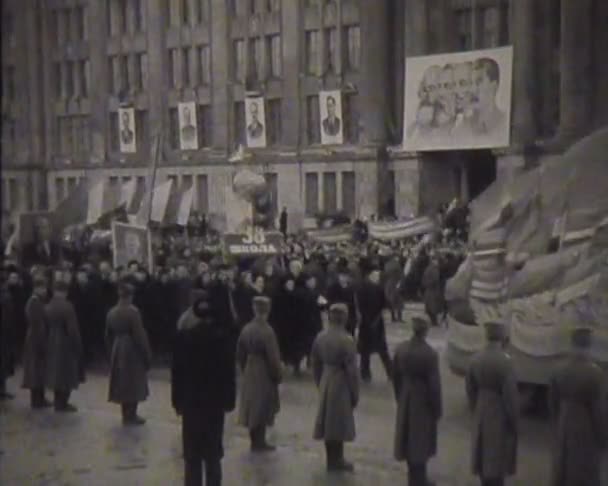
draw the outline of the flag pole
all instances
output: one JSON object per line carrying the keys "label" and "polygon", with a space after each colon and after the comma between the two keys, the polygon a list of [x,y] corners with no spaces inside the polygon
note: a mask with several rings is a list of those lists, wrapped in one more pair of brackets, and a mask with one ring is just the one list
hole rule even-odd
{"label": "flag pole", "polygon": [[153,160],[152,174],[151,181],[150,196],[149,201],[148,214],[146,226],[149,227],[149,223],[151,219],[153,204],[154,190],[156,179],[158,164],[158,158],[159,160],[161,150],[160,149],[161,146],[162,132],[159,132],[156,137],[155,144],[155,148]]}

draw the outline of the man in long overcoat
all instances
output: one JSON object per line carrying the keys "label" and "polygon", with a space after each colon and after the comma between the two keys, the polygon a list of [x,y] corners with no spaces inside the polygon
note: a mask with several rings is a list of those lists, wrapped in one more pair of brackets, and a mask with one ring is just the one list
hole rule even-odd
{"label": "man in long overcoat", "polygon": [[37,409],[51,406],[51,403],[46,400],[45,395],[47,341],[48,335],[48,324],[44,306],[48,290],[46,279],[36,275],[33,282],[33,292],[26,305],[25,313],[28,324],[28,328],[25,341],[23,357],[23,387],[30,390],[32,408]]}
{"label": "man in long overcoat", "polygon": [[349,333],[354,336],[357,327],[360,321],[360,316],[357,301],[356,292],[352,282],[352,279],[345,264],[341,264],[337,269],[338,279],[327,288],[327,299],[330,306],[339,303],[347,305],[348,309],[348,320],[346,324],[346,328]]}
{"label": "man in long overcoat", "polygon": [[470,404],[474,414],[472,436],[472,472],[480,478],[483,486],[503,486],[505,477],[515,474],[517,462],[518,420],[518,397],[516,377],[513,364],[510,357],[503,349],[506,338],[505,326],[499,323],[486,323],[485,330],[488,343],[486,348],[473,357],[466,378],[466,389]]}
{"label": "man in long overcoat", "polygon": [[423,274],[422,280],[423,296],[426,311],[434,327],[439,325],[438,317],[442,312],[444,307],[443,302],[443,295],[440,276],[440,273],[437,256],[433,255],[429,264]]}
{"label": "man in long overcoat", "polygon": [[253,303],[255,316],[252,322],[246,325],[240,335],[237,342],[237,361],[242,375],[239,409],[239,424],[249,429],[251,442],[251,451],[256,452],[266,452],[276,449],[266,442],[266,427],[274,424],[274,419],[280,408],[279,393],[279,387],[282,377],[282,372],[279,347],[277,339],[273,329],[268,323],[271,303],[267,297],[259,296],[254,298]]}
{"label": "man in long overcoat", "polygon": [[204,463],[206,486],[220,486],[222,477],[221,460],[224,454],[223,437],[225,414],[234,409],[236,397],[236,376],[234,362],[234,349],[229,332],[222,327],[213,311],[212,304],[207,293],[203,293],[193,305],[191,313],[185,313],[179,322],[174,344],[171,374],[171,382],[172,404],[178,414],[182,416],[182,437],[185,466],[185,486],[203,486],[202,464]]}
{"label": "man in long overcoat", "polygon": [[143,326],[141,315],[138,309],[133,305],[134,286],[128,279],[120,282],[118,290],[119,299],[117,305],[111,309],[107,316],[105,334],[107,347],[110,351],[110,367],[109,402],[121,404],[123,421],[125,425],[143,425],[146,421],[137,415],[137,409],[138,403],[145,400],[149,394],[147,373],[151,365],[152,354],[147,334]]}
{"label": "man in long overcoat", "polygon": [[572,356],[557,369],[550,383],[550,407],[555,425],[556,433],[552,470],[552,486],[585,486],[600,485],[602,450],[608,446],[608,412],[605,401],[606,395],[606,379],[601,368],[594,363],[587,354],[592,341],[591,329],[577,328],[572,332]]}
{"label": "man in long overcoat", "polygon": [[379,354],[389,381],[392,375],[392,365],[388,350],[383,312],[388,306],[384,291],[380,283],[380,271],[376,268],[372,268],[368,276],[357,292],[357,299],[361,316],[357,343],[361,359],[360,366],[362,379],[369,382],[371,378],[370,358],[373,353]]}
{"label": "man in long overcoat", "polygon": [[397,405],[394,450],[395,458],[399,461],[407,460],[409,472],[408,485],[413,486],[428,486],[426,464],[437,453],[437,424],[442,414],[442,399],[438,354],[426,341],[428,326],[426,320],[414,317],[413,322],[413,335],[411,340],[401,343],[395,351],[393,383]]}
{"label": "man in long overcoat", "polygon": [[80,382],[80,361],[83,350],[76,313],[72,303],[67,300],[68,286],[62,282],[55,282],[53,289],[53,296],[45,309],[49,328],[46,375],[46,386],[54,391],[54,402],[55,410],[59,412],[74,412],[78,409],[69,403],[70,392],[77,388]]}
{"label": "man in long overcoat", "polygon": [[5,282],[2,282],[0,290],[0,311],[1,315],[0,330],[0,400],[6,400],[14,398],[13,394],[8,393],[6,387],[6,379],[14,374],[16,342],[16,315],[14,302]]}
{"label": "man in long overcoat", "polygon": [[356,348],[353,338],[346,332],[345,327],[348,320],[348,307],[343,304],[335,304],[330,307],[328,329],[320,333],[313,344],[311,359],[315,382],[319,390],[319,404],[315,422],[313,436],[315,440],[323,440],[325,443],[328,471],[352,471],[355,467],[344,459],[344,442],[353,441],[356,436],[354,412],[359,400],[359,385],[356,361]]}

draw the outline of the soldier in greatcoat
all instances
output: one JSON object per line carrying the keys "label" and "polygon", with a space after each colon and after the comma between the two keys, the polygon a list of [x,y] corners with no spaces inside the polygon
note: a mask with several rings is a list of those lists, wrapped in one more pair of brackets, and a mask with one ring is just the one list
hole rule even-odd
{"label": "soldier in greatcoat", "polygon": [[0,315],[1,319],[0,326],[0,400],[8,400],[15,397],[6,390],[6,379],[14,374],[16,343],[16,315],[14,301],[6,285],[3,281],[0,290]]}
{"label": "soldier in greatcoat", "polygon": [[359,387],[356,348],[353,338],[345,329],[348,319],[348,307],[344,304],[333,304],[329,311],[329,327],[318,335],[313,344],[311,358],[314,378],[319,390],[319,404],[315,422],[313,436],[315,440],[323,440],[325,443],[328,471],[352,471],[355,467],[344,459],[344,442],[354,441],[356,435],[354,413],[359,400]]}
{"label": "soldier in greatcoat", "polygon": [[23,388],[30,389],[31,407],[35,409],[50,407],[51,403],[45,399],[45,378],[48,330],[48,324],[44,306],[48,290],[46,279],[38,275],[33,279],[33,292],[26,305],[25,313],[28,324],[28,328],[25,341],[23,357]]}
{"label": "soldier in greatcoat", "polygon": [[171,374],[172,404],[178,414],[182,416],[182,437],[185,466],[185,486],[202,486],[203,468],[204,463],[206,486],[220,486],[222,477],[221,460],[224,454],[223,437],[225,414],[234,409],[236,397],[236,376],[234,363],[234,348],[229,332],[218,320],[207,293],[203,292],[191,308],[192,312],[184,314],[179,322],[174,345]]}
{"label": "soldier in greatcoat", "polygon": [[254,320],[246,325],[240,335],[237,342],[237,361],[242,375],[239,409],[239,424],[249,428],[252,452],[266,452],[276,449],[266,442],[266,428],[274,424],[274,419],[280,408],[279,393],[279,387],[282,377],[281,361],[278,341],[274,331],[268,322],[271,305],[270,298],[259,296],[253,299],[254,313]]}
{"label": "soldier in greatcoat", "polygon": [[149,394],[147,373],[150,368],[152,355],[148,337],[144,328],[139,310],[133,304],[134,286],[128,279],[120,282],[118,290],[119,299],[117,305],[111,309],[107,316],[105,333],[106,345],[110,352],[110,367],[109,402],[121,404],[123,421],[125,425],[143,425],[146,421],[137,415],[137,409],[138,403],[145,400]]}
{"label": "soldier in greatcoat", "polygon": [[56,412],[74,412],[78,409],[69,403],[70,392],[77,388],[80,382],[80,363],[82,352],[82,346],[78,322],[75,309],[67,298],[68,292],[68,286],[62,282],[55,282],[53,289],[53,296],[45,309],[49,328],[46,375],[46,386],[54,391],[54,404]]}
{"label": "soldier in greatcoat", "polygon": [[505,325],[492,322],[485,325],[487,347],[475,355],[470,365],[466,378],[466,389],[470,404],[474,414],[472,434],[472,472],[481,479],[482,486],[503,486],[505,477],[515,474],[517,462],[518,420],[518,395],[516,378],[511,357],[503,350],[506,338]]}
{"label": "soldier in greatcoat", "polygon": [[552,486],[590,486],[602,484],[600,476],[602,451],[608,446],[608,410],[606,410],[606,379],[601,368],[592,361],[588,354],[592,341],[592,330],[587,328],[577,328],[571,333],[572,353],[568,360],[555,371],[550,383],[549,403],[556,429],[552,471]]}
{"label": "soldier in greatcoat", "polygon": [[437,453],[437,424],[442,414],[442,398],[438,354],[426,341],[428,325],[424,319],[413,317],[413,335],[411,339],[400,344],[395,351],[393,383],[397,404],[394,450],[395,458],[399,461],[407,461],[409,472],[408,486],[428,486],[426,464]]}

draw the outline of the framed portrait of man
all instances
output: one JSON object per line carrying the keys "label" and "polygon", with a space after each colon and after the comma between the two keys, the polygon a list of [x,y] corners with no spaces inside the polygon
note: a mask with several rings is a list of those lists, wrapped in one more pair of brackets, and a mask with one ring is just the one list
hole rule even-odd
{"label": "framed portrait of man", "polygon": [[113,262],[115,268],[121,266],[127,266],[129,262],[136,261],[143,265],[147,265],[151,271],[153,263],[150,232],[146,227],[124,223],[114,222],[112,226]]}
{"label": "framed portrait of man", "polygon": [[260,97],[256,97],[254,98],[246,98],[245,101],[246,138],[248,147],[253,148],[261,148],[266,147],[267,143],[266,136],[265,115],[264,98]]}
{"label": "framed portrait of man", "polygon": [[135,121],[135,110],[132,108],[119,108],[118,113],[119,120],[118,127],[119,144],[121,153],[135,153],[137,145]]}
{"label": "framed portrait of man", "polygon": [[343,143],[343,122],[342,115],[341,92],[337,91],[323,91],[319,93],[320,113],[320,121],[321,143],[324,145],[335,145]]}
{"label": "framed portrait of man", "polygon": [[179,121],[179,128],[180,146],[181,150],[198,150],[197,114],[195,102],[178,103]]}

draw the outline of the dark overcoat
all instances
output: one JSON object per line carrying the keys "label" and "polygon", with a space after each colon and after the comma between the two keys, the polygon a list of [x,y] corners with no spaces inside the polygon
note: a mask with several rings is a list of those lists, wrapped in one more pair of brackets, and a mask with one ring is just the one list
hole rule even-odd
{"label": "dark overcoat", "polygon": [[359,400],[359,387],[356,350],[353,338],[342,328],[331,325],[328,329],[320,333],[313,344],[311,356],[314,378],[319,390],[319,403],[314,426],[313,438],[317,440],[334,441],[354,441],[356,434],[354,412]]}
{"label": "dark overcoat", "polygon": [[282,377],[280,354],[277,338],[271,326],[267,323],[253,321],[244,327],[237,341],[237,361],[241,371],[241,390],[239,400],[239,424],[251,429],[255,427],[273,425],[275,415],[280,411],[279,387]]}
{"label": "dark overcoat", "polygon": [[366,280],[361,286],[357,294],[361,319],[358,337],[358,351],[364,354],[369,353],[379,352],[387,349],[385,325],[382,313],[387,306],[387,302],[383,288],[379,285]]}
{"label": "dark overcoat", "polygon": [[574,357],[557,369],[550,383],[550,406],[556,430],[552,469],[552,486],[591,486],[600,484],[601,452],[608,444],[608,412],[605,401],[605,378],[601,369],[586,357]]}
{"label": "dark overcoat", "polygon": [[397,404],[394,450],[395,459],[408,461],[413,464],[420,464],[425,463],[437,453],[437,424],[442,414],[442,397],[438,358],[437,353],[424,339],[413,337],[411,341],[400,344],[395,351],[393,382]]}
{"label": "dark overcoat", "polygon": [[54,390],[69,391],[77,388],[80,382],[80,362],[82,351],[82,346],[77,317],[73,305],[66,299],[55,296],[45,307],[49,328],[47,357],[46,386]]}
{"label": "dark overcoat", "polygon": [[185,313],[180,320],[174,343],[171,373],[171,392],[172,404],[178,414],[182,415],[182,436],[184,457],[189,460],[211,460],[223,457],[223,439],[224,415],[234,409],[236,397],[236,381],[234,349],[230,335],[215,320],[203,321],[191,313]]}
{"label": "dark overcoat", "polygon": [[312,331],[309,328],[311,323],[308,320],[309,311],[306,307],[307,305],[305,289],[301,286],[297,286],[291,291],[284,288],[279,290],[275,298],[275,305],[274,324],[278,339],[281,353],[282,360],[287,363],[294,364],[299,363],[306,354],[308,337]]}
{"label": "dark overcoat", "polygon": [[0,325],[0,380],[5,379],[14,373],[16,342],[16,317],[15,308],[12,297],[6,288],[2,288],[0,292],[0,316],[1,320]]}
{"label": "dark overcoat", "polygon": [[337,282],[335,282],[328,287],[327,294],[328,305],[330,308],[332,304],[341,303],[347,305],[348,309],[348,319],[346,329],[353,335],[358,323],[359,312],[357,305],[356,293],[354,287],[350,285],[343,287]]}
{"label": "dark overcoat", "polygon": [[118,303],[108,314],[106,321],[106,344],[110,352],[110,368],[109,401],[116,403],[135,403],[145,400],[149,394],[147,373],[150,367],[152,355],[148,337],[143,325],[140,313],[134,305],[126,305]]}
{"label": "dark overcoat", "polygon": [[425,308],[429,314],[438,314],[443,311],[444,307],[439,267],[435,263],[430,263],[424,272],[422,279],[422,284]]}
{"label": "dark overcoat", "polygon": [[25,341],[23,356],[23,387],[28,389],[43,388],[46,380],[45,372],[46,368],[46,359],[48,332],[48,324],[45,312],[44,301],[34,293],[28,301],[26,305],[25,313],[28,324],[28,328]]}
{"label": "dark overcoat", "polygon": [[470,404],[474,412],[472,432],[472,473],[483,478],[499,478],[515,474],[517,462],[518,420],[518,395],[516,377],[510,356],[500,348],[489,347],[473,357],[466,378],[466,389]]}

